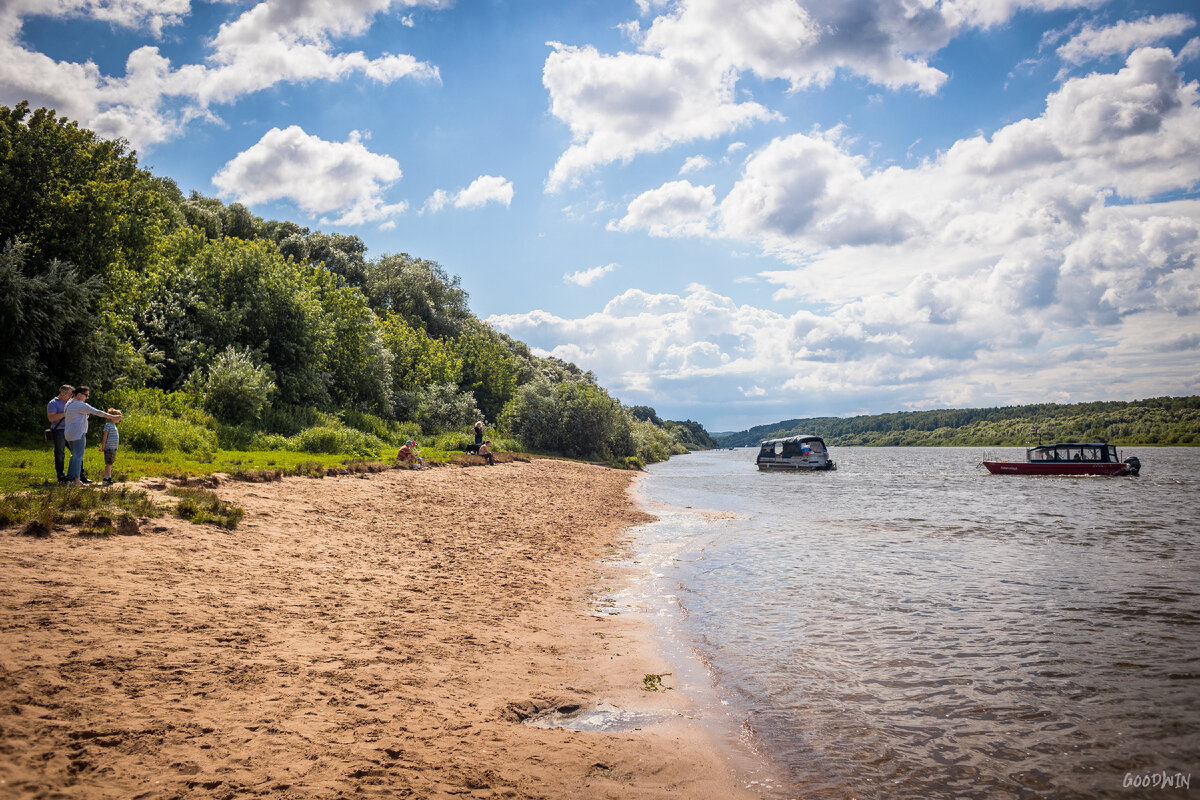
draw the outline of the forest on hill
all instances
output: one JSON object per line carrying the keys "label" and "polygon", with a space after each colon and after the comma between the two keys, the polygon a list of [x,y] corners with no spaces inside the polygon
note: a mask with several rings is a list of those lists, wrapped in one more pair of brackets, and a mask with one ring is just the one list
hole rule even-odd
{"label": "forest on hill", "polygon": [[172,180],[142,169],[123,141],[106,140],[51,111],[20,105],[0,108],[0,323],[9,344],[0,352],[0,410],[7,439],[41,435],[46,404],[62,382],[92,386],[92,405],[123,408],[122,444],[136,450],[299,449],[368,455],[408,436],[466,429],[480,418],[515,445],[537,451],[626,463],[649,462],[715,444],[698,423],[661,421],[650,407],[625,407],[577,365],[533,354],[528,346],[493,329],[473,315],[459,280],[437,263],[404,252],[368,258],[366,244],[356,236],[310,230],[295,223],[260,219],[242,205],[182,192]]}
{"label": "forest on hill", "polygon": [[1034,428],[1044,441],[1098,441],[1121,445],[1200,445],[1200,396],[1151,398],[1142,400],[1092,402],[1072,404],[1038,404],[990,408],[929,410],[846,417],[797,418],[754,427],[745,431],[713,435],[722,447],[757,446],[762,440],[806,433],[822,437],[828,444],[842,446],[1020,446],[1029,441]]}

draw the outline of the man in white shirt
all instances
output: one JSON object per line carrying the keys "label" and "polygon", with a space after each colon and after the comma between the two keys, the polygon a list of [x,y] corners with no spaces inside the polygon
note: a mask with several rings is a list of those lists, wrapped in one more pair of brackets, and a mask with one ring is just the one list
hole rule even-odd
{"label": "man in white shirt", "polygon": [[86,386],[79,386],[74,391],[73,399],[67,403],[64,410],[65,424],[65,434],[67,445],[71,452],[67,473],[67,481],[77,486],[92,482],[83,476],[83,457],[86,450],[86,437],[88,426],[88,417],[93,415],[112,420],[120,419],[120,415],[110,414],[87,403],[91,390]]}

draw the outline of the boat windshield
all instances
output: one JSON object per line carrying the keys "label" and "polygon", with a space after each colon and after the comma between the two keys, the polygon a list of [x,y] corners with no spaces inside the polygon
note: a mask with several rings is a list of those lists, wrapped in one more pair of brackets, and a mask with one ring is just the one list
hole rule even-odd
{"label": "boat windshield", "polygon": [[1108,461],[1117,462],[1115,446],[1100,444],[1064,444],[1055,446],[1040,446],[1029,451],[1029,461],[1051,461],[1058,462],[1069,461],[1098,463]]}

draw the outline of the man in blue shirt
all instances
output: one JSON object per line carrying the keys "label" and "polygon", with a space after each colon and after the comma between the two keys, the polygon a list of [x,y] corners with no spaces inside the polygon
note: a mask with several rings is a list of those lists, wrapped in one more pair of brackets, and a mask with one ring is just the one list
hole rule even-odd
{"label": "man in blue shirt", "polygon": [[71,399],[74,392],[74,386],[63,384],[60,388],[58,395],[50,400],[47,405],[46,412],[53,438],[54,452],[54,460],[57,479],[60,484],[67,482],[64,466],[66,444],[64,412],[66,402]]}

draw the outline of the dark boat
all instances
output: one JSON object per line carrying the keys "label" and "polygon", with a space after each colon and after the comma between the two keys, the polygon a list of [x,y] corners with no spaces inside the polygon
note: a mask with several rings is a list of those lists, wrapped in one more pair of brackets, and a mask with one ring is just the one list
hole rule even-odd
{"label": "dark boat", "polygon": [[836,465],[830,455],[824,442],[820,437],[809,435],[796,436],[766,440],[761,443],[756,463],[760,471],[813,471],[836,470]]}
{"label": "dark boat", "polygon": [[982,461],[983,465],[993,474],[1036,475],[1059,475],[1138,476],[1140,469],[1140,460],[1134,456],[1120,461],[1116,446],[1105,443],[1060,443],[1039,445],[1026,448],[1026,458],[1025,462],[1009,461]]}

